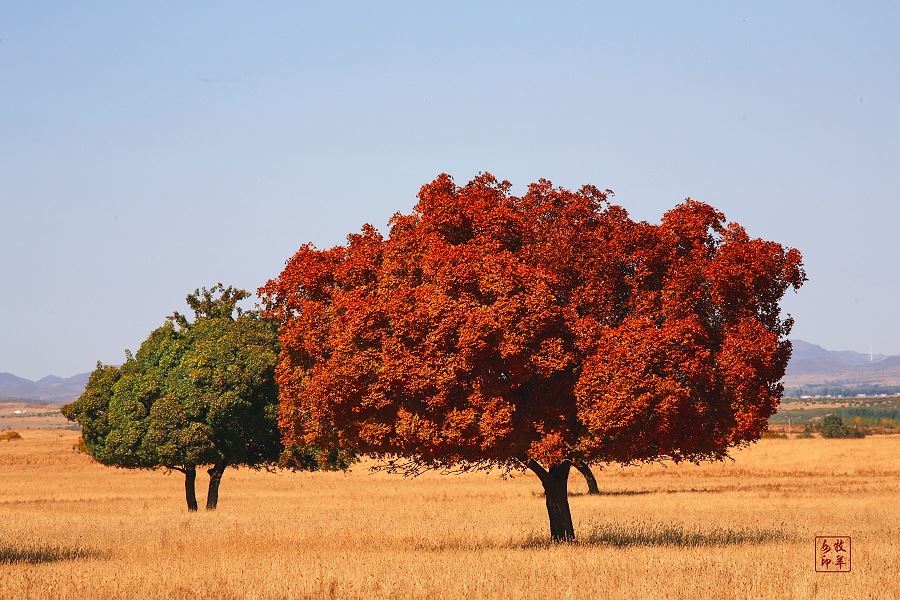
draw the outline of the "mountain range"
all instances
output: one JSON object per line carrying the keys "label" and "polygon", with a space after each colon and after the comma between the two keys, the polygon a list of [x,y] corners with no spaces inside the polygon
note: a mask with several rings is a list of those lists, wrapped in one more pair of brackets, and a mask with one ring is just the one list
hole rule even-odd
{"label": "mountain range", "polygon": [[[793,340],[793,353],[784,380],[787,395],[816,394],[900,393],[900,356],[871,355],[850,351],[832,351],[802,340]],[[43,403],[64,403],[75,399],[84,389],[90,373],[82,373],[66,378],[50,375],[34,381],[4,372],[0,374],[0,400],[21,400]]]}
{"label": "mountain range", "polygon": [[6,372],[0,372],[0,400],[22,400],[47,404],[68,402],[79,396],[86,386],[90,373],[82,373],[66,378],[49,375],[36,381],[29,380]]}
{"label": "mountain range", "polygon": [[850,351],[831,351],[814,344],[800,340],[792,340],[793,352],[784,380],[785,387],[789,395],[803,394],[894,393],[900,391],[900,356],[871,355]]}

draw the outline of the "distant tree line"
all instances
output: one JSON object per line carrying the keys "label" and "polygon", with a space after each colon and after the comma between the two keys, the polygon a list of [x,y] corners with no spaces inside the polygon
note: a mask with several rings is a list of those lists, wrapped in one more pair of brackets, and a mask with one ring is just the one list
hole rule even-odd
{"label": "distant tree line", "polygon": [[837,386],[825,384],[813,384],[811,385],[801,386],[785,389],[785,397],[792,398],[799,398],[803,396],[833,396],[854,397],[861,394],[869,396],[877,396],[881,394],[886,394],[891,395],[900,394],[900,386],[888,385],[839,385]]}

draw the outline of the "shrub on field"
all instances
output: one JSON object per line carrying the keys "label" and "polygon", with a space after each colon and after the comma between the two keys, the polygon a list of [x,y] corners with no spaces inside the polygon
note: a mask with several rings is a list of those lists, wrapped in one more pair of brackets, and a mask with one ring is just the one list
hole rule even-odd
{"label": "shrub on field", "polygon": [[809,439],[813,438],[813,428],[809,425],[805,425],[803,432],[798,435],[798,439]]}
{"label": "shrub on field", "polygon": [[16,431],[8,431],[0,435],[0,440],[11,441],[22,439],[22,436]]}
{"label": "shrub on field", "polygon": [[84,454],[91,454],[90,450],[85,441],[83,436],[79,436],[79,438],[76,443],[72,447],[73,451]]}
{"label": "shrub on field", "polygon": [[819,427],[823,438],[858,438],[865,437],[863,433],[857,429],[851,428],[846,426],[841,418],[835,415],[828,415],[822,419],[822,423]]}

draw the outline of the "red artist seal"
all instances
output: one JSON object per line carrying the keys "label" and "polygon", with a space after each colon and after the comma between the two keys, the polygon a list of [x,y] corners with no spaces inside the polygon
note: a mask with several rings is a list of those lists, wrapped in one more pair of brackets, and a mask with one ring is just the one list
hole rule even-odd
{"label": "red artist seal", "polygon": [[851,572],[851,538],[848,536],[817,536],[815,539],[815,572]]}

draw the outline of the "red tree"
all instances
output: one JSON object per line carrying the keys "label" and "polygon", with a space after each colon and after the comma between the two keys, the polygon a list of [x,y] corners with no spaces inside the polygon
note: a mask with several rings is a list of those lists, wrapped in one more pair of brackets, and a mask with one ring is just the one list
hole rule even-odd
{"label": "red tree", "polygon": [[393,216],[387,240],[368,224],[345,245],[322,251],[305,244],[260,292],[270,315],[281,322],[281,354],[276,376],[280,387],[280,426],[286,445],[347,449],[391,460],[394,466],[409,468],[529,468],[543,483],[553,540],[575,538],[566,492],[571,463],[647,461],[665,458],[695,461],[724,457],[729,448],[758,439],[779,402],[791,345],[786,338],[793,321],[780,317],[779,302],[788,287],[799,288],[805,279],[799,251],[752,237],[709,205],[689,200],[667,212],[659,225],[631,221],[624,209],[608,202],[609,193],[588,185],[573,193],[540,179],[521,198],[510,194],[510,184],[485,173],[461,188],[444,174],[422,188],[413,214]]}

